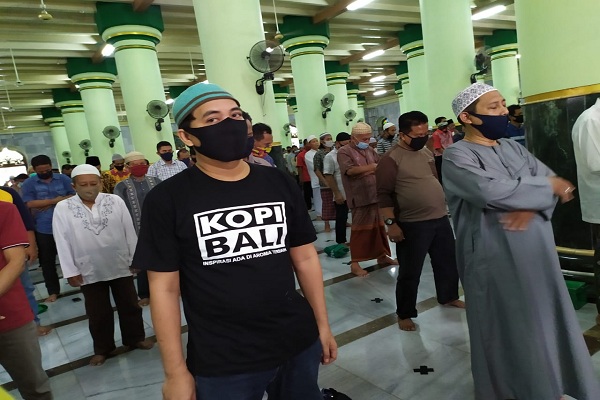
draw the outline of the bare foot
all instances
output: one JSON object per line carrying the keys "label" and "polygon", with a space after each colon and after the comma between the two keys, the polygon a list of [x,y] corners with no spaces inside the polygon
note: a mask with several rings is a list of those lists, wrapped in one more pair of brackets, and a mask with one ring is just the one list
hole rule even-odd
{"label": "bare foot", "polygon": [[403,331],[416,331],[416,324],[409,318],[405,319],[398,319],[398,321],[399,329]]}
{"label": "bare foot", "polygon": [[330,222],[326,221],[324,227],[324,232],[331,232]]}
{"label": "bare foot", "polygon": [[398,265],[398,261],[389,257],[390,256],[386,256],[377,259],[377,263],[380,265],[385,265],[383,266],[392,265]]}
{"label": "bare foot", "polygon": [[92,366],[98,366],[103,365],[106,360],[106,356],[100,355],[94,355],[90,360],[89,364]]}
{"label": "bare foot", "polygon": [[56,301],[58,297],[58,295],[57,294],[53,294],[51,295],[43,301],[45,302],[49,302],[51,303]]}
{"label": "bare foot", "polygon": [[45,336],[51,332],[52,331],[52,327],[48,326],[44,326],[38,325],[37,328],[37,332],[38,336]]}
{"label": "bare foot", "polygon": [[144,339],[146,340],[136,343],[135,348],[146,350],[152,349],[154,346],[154,341],[153,341],[150,339]]}
{"label": "bare foot", "polygon": [[322,217],[321,216],[317,216],[315,220],[318,221],[322,221]]}
{"label": "bare foot", "polygon": [[444,304],[446,306],[460,308],[464,309],[465,307],[466,309],[466,304],[461,300],[457,300]]}
{"label": "bare foot", "polygon": [[143,298],[138,301],[138,305],[141,307],[148,306],[150,301],[149,302],[149,298]]}
{"label": "bare foot", "polygon": [[368,272],[362,269],[358,263],[359,262],[352,262],[351,265],[351,273],[355,275],[360,277],[364,277],[368,275]]}

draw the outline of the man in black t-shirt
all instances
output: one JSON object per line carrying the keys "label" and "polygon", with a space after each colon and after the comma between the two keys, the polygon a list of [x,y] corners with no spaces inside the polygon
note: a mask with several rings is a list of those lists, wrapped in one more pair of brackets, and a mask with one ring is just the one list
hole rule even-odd
{"label": "man in black t-shirt", "polygon": [[[317,383],[319,361],[326,365],[337,358],[337,347],[329,326],[324,296],[321,267],[313,245],[316,235],[298,188],[290,178],[277,169],[248,164],[244,160],[253,148],[239,104],[228,92],[213,84],[197,84],[185,90],[174,103],[173,113],[181,140],[197,152],[197,164],[158,185],[147,195],[143,208],[141,226],[133,267],[147,270],[150,284],[152,316],[165,370],[164,397],[170,399],[209,399],[261,400],[266,390],[270,399],[303,400],[322,400]],[[180,292],[188,327],[187,365],[184,361],[180,331],[181,318],[179,304]],[[304,296],[296,292],[294,275],[298,280]]]}

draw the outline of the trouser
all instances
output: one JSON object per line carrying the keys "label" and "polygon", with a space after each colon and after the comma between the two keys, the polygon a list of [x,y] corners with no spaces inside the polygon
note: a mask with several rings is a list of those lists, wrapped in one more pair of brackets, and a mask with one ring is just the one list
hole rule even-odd
{"label": "trouser", "polygon": [[322,205],[323,205],[321,196],[321,192],[320,187],[316,187],[318,188],[313,188],[312,187],[314,208],[318,217],[322,217]]}
{"label": "trouser", "polygon": [[309,211],[312,207],[312,186],[310,181],[306,182],[303,182],[302,185],[304,200],[307,208]]}
{"label": "trouser", "polygon": [[34,320],[37,325],[41,324],[40,323],[38,315],[38,304],[34,294],[35,288],[32,281],[26,264],[25,268],[20,277],[21,283],[24,289],[29,303],[34,316]]}
{"label": "trouser", "polygon": [[346,202],[339,204],[336,201],[335,205],[336,215],[336,224],[335,228],[336,236],[336,241],[338,244],[347,243],[347,234],[346,236],[347,227],[346,227],[348,216],[348,207]]}
{"label": "trouser", "polygon": [[436,156],[434,157],[436,170],[437,171],[438,179],[441,185],[443,183],[442,180],[442,164],[443,156]]}
{"label": "trouser", "polygon": [[42,357],[35,323],[33,321],[21,327],[6,332],[0,333],[0,363],[12,378],[24,400],[50,400],[53,398],[50,387],[49,379],[42,366]]}
{"label": "trouser", "polygon": [[451,226],[447,216],[438,219],[414,222],[400,222],[399,225],[403,232],[405,239],[396,244],[399,266],[396,290],[397,314],[400,319],[404,319],[417,317],[416,302],[419,283],[425,257],[429,253],[433,270],[437,299],[440,304],[445,304],[458,299],[458,284],[459,280],[455,254],[455,240]]}
{"label": "trouser", "polygon": [[149,283],[148,279],[147,272],[146,270],[142,270],[137,273],[137,292],[140,299],[147,299],[150,297],[149,288]]}
{"label": "trouser", "polygon": [[142,318],[142,309],[138,304],[138,300],[132,276],[107,281],[102,281],[81,286],[81,291],[84,296],[86,313],[89,318],[89,329],[93,340],[94,354],[106,356],[116,348],[114,340],[114,314],[110,300],[111,291],[117,310],[123,345],[133,347],[145,339],[144,325]]}
{"label": "trouser", "polygon": [[323,396],[320,392],[317,382],[319,366],[323,347],[318,339],[315,343],[301,353],[276,368],[270,370],[218,377],[212,377],[196,376],[196,400],[261,400],[267,391],[269,400],[322,400]]}
{"label": "trouser", "polygon": [[598,296],[596,300],[597,311],[600,315],[600,224],[591,224],[595,251],[594,256],[593,270],[596,292]]}
{"label": "trouser", "polygon": [[56,262],[57,250],[53,235],[35,232],[36,239],[38,248],[39,262],[43,274],[45,285],[49,295],[58,295],[60,292],[60,284],[56,266]]}

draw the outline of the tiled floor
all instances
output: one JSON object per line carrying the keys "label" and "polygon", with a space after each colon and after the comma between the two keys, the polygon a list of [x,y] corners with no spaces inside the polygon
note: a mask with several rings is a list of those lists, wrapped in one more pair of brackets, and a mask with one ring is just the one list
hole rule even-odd
{"label": "tiled floor", "polygon": [[[418,332],[400,332],[395,324],[377,329],[372,333],[359,336],[340,348],[338,360],[332,365],[321,368],[319,384],[323,387],[332,387],[356,400],[473,400],[473,385],[470,369],[470,351],[465,314],[463,310],[439,306],[430,300],[435,294],[431,267],[428,260],[421,281],[418,301],[429,304],[416,321],[419,325]],[[107,399],[160,400],[163,374],[158,347],[148,351],[136,350],[110,359],[101,367],[82,366],[50,378],[56,400]],[[332,329],[335,335],[347,333],[375,320],[388,321],[395,310],[394,292],[397,268],[389,267],[374,271],[366,278],[340,278],[349,272],[348,258],[332,259],[320,254],[325,280],[337,278],[341,281],[328,285],[325,290]],[[48,369],[79,360],[92,354],[92,346],[86,319],[60,326],[47,336],[40,338],[44,367]],[[42,324],[54,324],[84,316],[83,302],[73,302],[73,298],[82,298],[81,293],[75,293],[49,305],[49,311],[41,315]],[[576,312],[583,332],[594,325],[595,307],[589,304]],[[334,233],[319,233],[316,245],[318,251],[333,243]],[[147,335],[154,335],[148,306],[143,311]],[[435,371],[425,376],[412,371],[423,364]],[[600,377],[600,352],[593,357],[594,368]],[[43,284],[37,284],[37,298],[43,298],[46,294]],[[10,382],[10,377],[0,368],[0,383]],[[120,339],[119,324],[115,323],[115,338]],[[372,261],[364,263],[365,267],[376,263]],[[322,224],[315,223],[318,230],[322,230]],[[74,290],[65,285],[65,292]],[[13,391],[13,395],[20,400],[19,394]],[[184,345],[188,334],[183,333]],[[39,278],[39,271],[31,275]]]}

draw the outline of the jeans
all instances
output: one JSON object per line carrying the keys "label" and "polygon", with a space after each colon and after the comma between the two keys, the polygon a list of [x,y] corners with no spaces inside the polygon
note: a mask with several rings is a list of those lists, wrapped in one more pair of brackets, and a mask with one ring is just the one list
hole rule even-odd
{"label": "jeans", "polygon": [[346,226],[348,218],[348,207],[346,201],[342,204],[335,203],[336,217],[336,224],[335,228],[336,234],[336,243],[343,244],[347,242],[347,234],[346,236],[347,227]]}
{"label": "jeans", "polygon": [[261,400],[265,392],[268,393],[268,400],[322,400],[323,398],[317,383],[319,365],[322,353],[322,345],[318,339],[314,344],[296,356],[276,368],[265,371],[244,373],[236,375],[212,377],[196,376],[196,400]]}
{"label": "jeans", "polygon": [[58,295],[60,292],[60,284],[56,266],[56,261],[57,251],[55,242],[52,234],[44,234],[39,232],[35,232],[36,239],[38,247],[39,258],[39,262],[43,275],[46,287],[49,295]]}
{"label": "jeans", "polygon": [[26,264],[25,270],[22,273],[20,277],[21,283],[24,288],[26,295],[34,316],[34,320],[37,325],[41,324],[40,323],[38,315],[38,304],[35,298],[34,291],[35,289],[32,281],[30,277],[28,269]]}
{"label": "jeans", "polygon": [[400,319],[404,319],[417,317],[416,302],[419,283],[424,261],[427,254],[430,255],[436,289],[437,300],[442,305],[458,299],[458,284],[459,280],[455,254],[455,240],[448,217],[438,219],[414,222],[400,222],[399,225],[403,232],[405,239],[396,244],[399,266],[396,290],[397,314]]}

